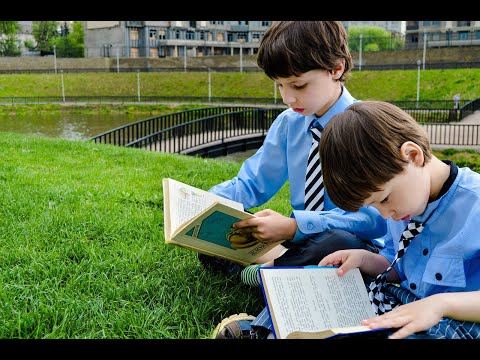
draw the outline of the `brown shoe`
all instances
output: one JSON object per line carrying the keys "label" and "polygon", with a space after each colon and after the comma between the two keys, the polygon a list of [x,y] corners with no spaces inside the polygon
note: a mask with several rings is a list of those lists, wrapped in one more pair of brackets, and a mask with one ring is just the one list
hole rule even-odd
{"label": "brown shoe", "polygon": [[241,313],[232,315],[222,320],[216,327],[212,335],[212,339],[257,339],[257,335],[253,331],[250,324],[256,317],[245,313]]}

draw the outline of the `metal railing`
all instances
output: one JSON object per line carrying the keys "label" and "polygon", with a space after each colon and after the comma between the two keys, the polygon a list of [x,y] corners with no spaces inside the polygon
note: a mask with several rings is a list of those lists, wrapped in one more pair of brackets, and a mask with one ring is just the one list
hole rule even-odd
{"label": "metal railing", "polygon": [[[239,107],[216,107],[185,111],[154,117],[123,126],[98,135],[91,139],[95,142],[146,149],[145,150],[208,156],[212,157],[232,152],[245,150],[256,146],[258,148],[272,123],[284,109],[280,108],[261,108],[243,106]],[[418,121],[427,131],[432,145],[473,146],[480,146],[480,138],[479,125],[465,124],[458,123],[462,118],[480,109],[480,98],[472,101],[464,100],[458,109],[453,109],[450,101],[433,101],[427,102],[403,101],[391,102],[402,108]],[[424,106],[419,109],[419,104]]]}
{"label": "metal railing", "polygon": [[200,154],[210,147],[217,146],[228,148],[230,142],[238,144],[239,141],[245,144],[250,140],[256,138],[264,138],[267,131],[275,119],[283,110],[281,109],[267,109],[263,108],[249,109],[244,108],[243,110],[204,117],[182,124],[166,128],[132,142],[126,145],[127,146],[162,152],[190,154]]}
{"label": "metal railing", "polygon": [[249,109],[246,107],[213,107],[211,108],[205,108],[183,111],[149,118],[115,128],[106,132],[102,133],[91,138],[90,140],[96,143],[101,143],[122,146],[127,146],[135,141],[155,134],[162,130],[170,128],[194,121],[198,119],[220,114],[228,113],[242,110],[243,112]]}

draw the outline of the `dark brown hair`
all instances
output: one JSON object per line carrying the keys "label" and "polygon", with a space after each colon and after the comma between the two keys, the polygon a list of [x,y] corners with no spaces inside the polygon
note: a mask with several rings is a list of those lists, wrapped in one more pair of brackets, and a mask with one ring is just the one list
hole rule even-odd
{"label": "dark brown hair", "polygon": [[266,31],[262,37],[257,57],[257,64],[269,78],[274,79],[281,77],[299,76],[311,70],[321,70],[332,71],[338,64],[340,60],[345,59],[345,70],[339,81],[345,82],[352,67],[353,61],[348,45],[348,35],[341,21],[275,21]]}
{"label": "dark brown hair", "polygon": [[424,154],[424,165],[430,161],[432,155],[429,141],[426,132],[409,114],[392,104],[380,101],[360,101],[351,105],[343,112],[334,115],[323,130],[319,147],[322,167],[324,186],[331,200],[339,207],[347,211],[357,211],[371,194],[382,190],[384,185],[396,175],[401,173],[408,161],[402,158],[400,152],[401,147],[405,142],[410,141],[420,146]]}

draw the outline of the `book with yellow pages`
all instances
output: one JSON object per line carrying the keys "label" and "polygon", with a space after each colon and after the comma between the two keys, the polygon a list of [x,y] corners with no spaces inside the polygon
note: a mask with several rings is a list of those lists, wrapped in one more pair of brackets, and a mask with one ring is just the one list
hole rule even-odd
{"label": "book with yellow pages", "polygon": [[374,317],[375,313],[369,299],[365,284],[358,268],[350,270],[342,278],[336,274],[336,267],[328,266],[307,266],[305,267],[262,267],[258,269],[265,298],[274,329],[274,334],[277,339],[319,339],[351,336],[386,337],[390,329],[372,329],[361,324],[361,320]]}
{"label": "book with yellow pages", "polygon": [[223,258],[244,265],[250,264],[279,243],[262,243],[252,237],[238,234],[232,225],[240,220],[255,216],[245,211],[242,204],[170,178],[163,178],[164,213],[164,224],[165,242],[193,250],[202,253]]}

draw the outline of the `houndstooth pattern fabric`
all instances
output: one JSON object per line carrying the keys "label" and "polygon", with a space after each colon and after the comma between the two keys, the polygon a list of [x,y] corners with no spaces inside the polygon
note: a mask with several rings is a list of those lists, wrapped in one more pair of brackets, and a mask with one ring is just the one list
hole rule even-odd
{"label": "houndstooth pattern fabric", "polygon": [[390,299],[385,297],[385,293],[386,279],[390,271],[404,254],[408,246],[415,237],[422,232],[424,227],[422,223],[417,222],[411,219],[402,234],[399,243],[399,247],[396,255],[390,266],[381,274],[378,275],[375,280],[370,283],[369,288],[369,298],[377,315],[381,315],[391,310],[400,304],[396,303]]}
{"label": "houndstooth pattern fabric", "polygon": [[313,136],[312,145],[309,154],[307,165],[307,170],[305,188],[305,210],[314,211],[322,211],[324,207],[324,197],[323,176],[321,168],[320,156],[318,149],[322,128],[311,127],[310,130]]}

